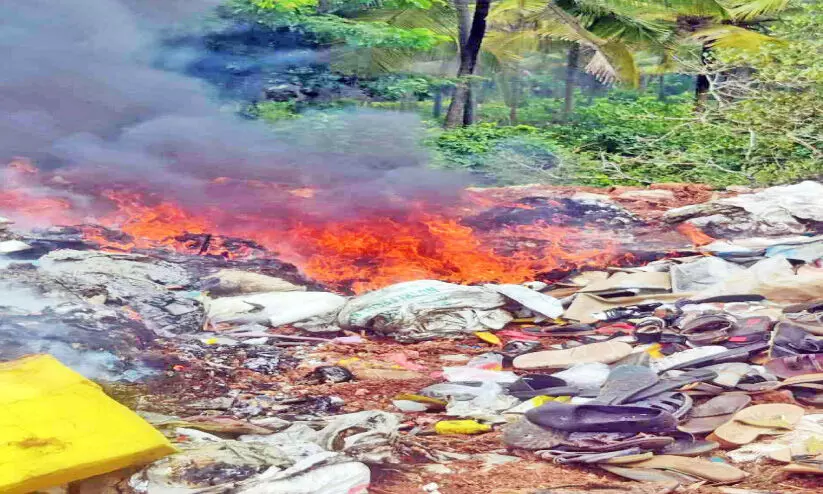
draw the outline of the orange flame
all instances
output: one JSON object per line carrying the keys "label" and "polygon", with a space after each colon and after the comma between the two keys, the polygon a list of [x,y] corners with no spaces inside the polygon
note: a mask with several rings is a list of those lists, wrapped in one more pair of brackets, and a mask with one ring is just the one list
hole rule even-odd
{"label": "orange flame", "polygon": [[[418,204],[402,216],[356,218],[333,221],[310,221],[301,217],[278,218],[276,222],[265,214],[233,216],[230,211],[203,208],[194,212],[164,198],[133,191],[105,190],[98,195],[111,205],[111,212],[93,221],[97,224],[126,233],[131,239],[111,238],[102,228],[83,227],[85,237],[107,249],[120,250],[162,248],[184,252],[242,257],[260,253],[252,249],[226,242],[226,238],[235,237],[254,242],[274,253],[280,259],[297,265],[306,276],[334,287],[347,288],[360,292],[402,281],[431,278],[460,283],[502,282],[517,283],[540,278],[542,274],[554,270],[568,270],[584,266],[601,266],[616,259],[616,243],[599,233],[541,223],[479,231],[461,223],[459,216],[436,212]],[[69,201],[53,196],[32,196],[29,188],[0,188],[0,211],[5,210],[22,213],[60,224],[77,224],[82,222]],[[279,187],[275,184],[250,181],[243,184],[262,194]],[[302,198],[311,198],[312,189],[294,189],[289,193]],[[215,186],[235,183],[229,179],[219,178],[212,181]],[[489,205],[509,204],[507,200],[492,200]],[[15,184],[31,186],[31,179]],[[23,173],[36,174],[36,170],[27,170]]]}
{"label": "orange flame", "polygon": [[698,227],[688,222],[685,222],[680,224],[676,227],[677,231],[688,238],[694,246],[698,247],[710,244],[716,240],[716,239],[706,234]]}

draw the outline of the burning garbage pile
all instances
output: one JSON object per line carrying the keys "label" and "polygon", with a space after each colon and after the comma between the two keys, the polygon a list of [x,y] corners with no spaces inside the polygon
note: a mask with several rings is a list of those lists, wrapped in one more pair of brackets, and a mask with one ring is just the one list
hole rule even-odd
{"label": "burning garbage pile", "polygon": [[[0,381],[4,383],[3,423],[18,426],[0,454],[0,491],[27,492],[59,485],[74,492],[320,492],[472,492],[478,485],[529,492],[562,484],[583,488],[568,492],[667,492],[711,481],[758,489],[779,473],[792,491],[813,490],[821,474],[823,353],[823,185],[815,182],[717,196],[679,186],[594,192],[550,187],[468,190],[467,200],[450,211],[414,212],[383,219],[350,218],[331,223],[228,221],[218,213],[198,215],[170,202],[84,190],[18,165],[0,193],[0,314]],[[34,455],[56,459],[24,470],[14,465]],[[55,427],[50,410],[65,410],[60,419],[72,428]],[[97,420],[108,409],[112,420]]]}

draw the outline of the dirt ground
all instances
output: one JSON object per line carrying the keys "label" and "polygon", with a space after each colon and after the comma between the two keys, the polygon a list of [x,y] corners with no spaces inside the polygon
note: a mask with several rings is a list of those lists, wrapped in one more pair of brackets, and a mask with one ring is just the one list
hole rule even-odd
{"label": "dirt ground", "polygon": [[[181,414],[194,397],[225,396],[227,388],[257,395],[321,397],[336,396],[345,401],[338,413],[366,410],[398,411],[391,403],[401,393],[416,393],[425,386],[442,381],[441,373],[444,366],[461,365],[456,356],[470,357],[495,349],[493,345],[474,338],[402,344],[390,339],[369,337],[359,344],[325,344],[318,347],[289,347],[285,352],[299,355],[290,369],[261,380],[260,373],[238,370],[208,369],[208,358],[190,361],[174,375],[162,380],[151,389],[152,402],[135,404],[140,408]],[[506,450],[500,439],[500,430],[473,436],[444,436],[431,433],[431,425],[447,416],[434,412],[405,413],[406,419],[400,441],[404,455],[403,464],[376,470],[370,492],[378,494],[403,494],[423,491],[423,486],[436,483],[440,494],[525,494],[544,489],[563,488],[587,492],[594,489],[613,488],[618,492],[639,484],[618,477],[593,466],[563,465],[542,460],[525,453]],[[769,459],[753,463],[736,465],[750,473],[750,477],[733,488],[781,492],[814,493],[823,490],[823,476],[799,475],[786,476],[779,471],[780,465]],[[406,379],[373,379],[334,383],[317,383],[310,378],[312,369],[321,365],[332,365],[342,362],[354,367],[406,370],[413,368]],[[774,392],[755,396],[753,403],[795,402],[788,392]],[[684,491],[698,494],[721,493],[718,486],[701,483],[689,487]],[[432,462],[431,455],[444,453],[457,458],[441,463]],[[561,338],[542,337],[545,345],[561,342]],[[237,360],[228,364],[238,368],[243,361]],[[712,456],[724,458],[723,451],[715,451]],[[292,330],[280,330],[282,334],[297,333]]]}

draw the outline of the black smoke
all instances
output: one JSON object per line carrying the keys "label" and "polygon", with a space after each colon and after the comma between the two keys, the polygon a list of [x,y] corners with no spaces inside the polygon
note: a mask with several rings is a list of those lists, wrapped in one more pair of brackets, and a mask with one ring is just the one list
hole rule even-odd
{"label": "black smoke", "polygon": [[[426,169],[427,155],[419,146],[421,124],[412,115],[388,112],[360,111],[310,117],[276,128],[238,117],[236,104],[220,99],[215,88],[157,61],[193,55],[165,52],[164,38],[197,25],[215,4],[207,0],[72,0],[65,3],[43,0],[6,0],[0,4],[0,44],[5,62],[0,74],[0,158],[8,160],[22,155],[42,168],[57,171],[75,185],[133,184],[184,203],[214,205],[237,210],[291,215],[307,208],[319,214],[356,214],[397,208],[418,198],[441,203],[454,197],[463,179]],[[295,203],[289,194],[256,197],[246,191],[216,194],[210,183],[216,177],[260,180],[281,184],[284,190],[309,186],[320,190],[314,200]]]}

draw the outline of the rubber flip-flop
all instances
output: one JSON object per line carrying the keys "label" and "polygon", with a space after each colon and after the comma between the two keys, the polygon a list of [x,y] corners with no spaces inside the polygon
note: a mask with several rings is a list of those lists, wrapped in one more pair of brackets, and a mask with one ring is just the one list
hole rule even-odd
{"label": "rubber flip-flop", "polygon": [[812,334],[803,327],[792,323],[783,321],[778,323],[775,327],[773,341],[773,345],[770,354],[771,358],[777,358],[799,354],[814,354],[823,353],[823,338]]}
{"label": "rubber flip-flop", "polygon": [[[731,362],[748,362],[752,356],[760,352],[769,348],[769,343],[765,341],[755,343],[728,350],[723,352],[697,359],[675,368],[698,368],[716,364]],[[711,347],[700,347],[703,348],[713,348]]]}
{"label": "rubber flip-flop", "polygon": [[819,383],[823,383],[823,373],[816,373],[812,374],[804,374],[787,378],[783,381],[768,381],[757,383],[742,383],[737,386],[740,389],[749,392],[763,392],[776,390],[781,388],[794,386],[800,384]]}
{"label": "rubber flip-flop", "polygon": [[823,475],[823,466],[817,465],[807,465],[792,463],[781,468],[781,471],[789,473],[814,474]]}
{"label": "rubber flip-flop", "polygon": [[678,352],[656,361],[652,362],[651,368],[657,372],[662,373],[669,370],[685,367],[689,367],[691,362],[699,360],[707,357],[716,355],[728,351],[724,346],[704,346]]}
{"label": "rubber flip-flop", "polygon": [[793,427],[803,416],[805,412],[803,408],[795,405],[778,403],[757,405],[742,409],[734,415],[732,420],[718,427],[707,439],[718,442],[724,448],[736,448],[755,441],[760,435],[769,434],[780,434]]}
{"label": "rubber flip-flop", "polygon": [[592,325],[580,323],[573,323],[575,324],[570,324],[546,326],[531,326],[520,328],[523,332],[531,335],[550,336],[561,336],[565,335],[574,336],[592,334],[594,334],[595,329]]}
{"label": "rubber flip-flop", "polygon": [[691,434],[682,434],[683,437],[679,437],[671,444],[660,451],[660,454],[668,455],[687,456],[698,456],[715,450],[720,447],[719,443],[712,441],[695,439]]}
{"label": "rubber flip-flop", "polygon": [[700,480],[698,477],[684,474],[679,472],[637,467],[621,466],[605,464],[599,464],[600,468],[618,476],[642,482],[654,483],[675,482],[679,484],[692,484]]}
{"label": "rubber flip-flop", "polygon": [[502,440],[505,445],[509,447],[530,450],[543,450],[553,448],[564,443],[568,436],[568,432],[542,427],[530,421],[524,417],[513,423],[507,425],[502,428]]}
{"label": "rubber flip-flop", "polygon": [[605,383],[604,383],[596,400],[597,403],[609,405],[619,405],[624,403],[633,395],[649,388],[659,381],[657,374],[648,367],[629,365],[622,365],[612,369]]}
{"label": "rubber flip-flop", "polygon": [[690,417],[697,418],[719,416],[736,413],[747,406],[751,401],[751,397],[744,393],[725,393],[725,394],[715,397],[704,403],[695,407],[691,412]]}
{"label": "rubber flip-flop", "polygon": [[561,350],[550,350],[530,353],[516,357],[513,361],[513,366],[518,369],[564,369],[580,363],[591,363],[596,362],[608,364],[624,358],[632,352],[632,346],[626,343],[613,341],[607,341]]}
{"label": "rubber flip-flop", "polygon": [[643,452],[640,448],[630,448],[607,452],[576,452],[553,450],[545,450],[535,452],[536,456],[546,460],[551,460],[557,463],[565,464],[570,463],[599,463],[624,456],[636,456]]}
{"label": "rubber flip-flop", "polygon": [[709,383],[702,382],[690,387],[687,391],[690,395],[695,396],[716,396],[728,391],[725,388]]}
{"label": "rubber flip-flop", "polygon": [[632,468],[650,468],[674,471],[716,482],[736,482],[742,480],[747,476],[746,472],[726,463],[719,463],[697,458],[686,457],[670,455],[657,455],[650,459],[629,465]]}
{"label": "rubber flip-flop", "polygon": [[681,332],[693,346],[702,346],[718,344],[727,340],[730,332],[736,328],[736,322],[734,318],[727,314],[722,313],[720,314],[707,314],[701,315],[685,323],[682,327]]}
{"label": "rubber flip-flop", "polygon": [[684,372],[675,377],[661,379],[654,385],[631,396],[628,402],[640,401],[654,396],[660,394],[675,390],[692,383],[709,381],[713,379],[717,376],[716,372],[709,370],[704,370],[700,369]]}
{"label": "rubber flip-flop", "polygon": [[688,433],[695,434],[704,434],[711,433],[719,427],[733,419],[734,414],[727,414],[718,416],[691,418],[678,426],[678,430]]}
{"label": "rubber flip-flop", "polygon": [[604,437],[613,434],[620,436],[624,434],[618,433],[606,433],[596,434],[598,441],[580,439],[580,435],[585,433],[574,433],[569,436],[564,445],[570,449],[597,452],[605,452],[631,448],[635,447],[651,451],[661,450],[675,442],[674,438],[667,436],[634,435],[630,438],[610,440]]}
{"label": "rubber flip-flop", "polygon": [[650,368],[651,364],[651,356],[648,352],[644,351],[634,351],[634,352],[623,358],[611,364],[614,368],[621,365],[628,365],[648,367]]}
{"label": "rubber flip-flop", "polygon": [[795,400],[803,404],[817,408],[823,408],[823,391],[809,390],[798,387],[791,388]]}
{"label": "rubber flip-flop", "polygon": [[535,374],[522,377],[510,385],[507,393],[521,400],[527,400],[539,396],[578,396],[582,391],[579,387],[571,386],[562,379],[551,375],[541,374]]}
{"label": "rubber flip-flop", "polygon": [[507,343],[499,350],[495,352],[503,356],[504,358],[504,363],[510,364],[513,359],[521,355],[539,350],[542,346],[539,341],[534,341],[512,340]]}
{"label": "rubber flip-flop", "polygon": [[746,375],[752,371],[752,365],[742,362],[728,362],[705,367],[704,368],[718,373],[715,378],[709,380],[714,384],[727,388],[734,388]]}
{"label": "rubber flip-flop", "polygon": [[771,360],[764,365],[770,372],[779,377],[784,378],[807,374],[819,373],[823,373],[823,353],[818,354],[808,354],[789,356]]}
{"label": "rubber flip-flop", "polygon": [[543,426],[571,432],[575,431],[588,432],[663,432],[675,430],[677,423],[677,419],[669,413],[655,408],[620,405],[576,405],[554,402],[550,402],[526,412],[526,417],[534,423]]}
{"label": "rubber flip-flop", "polygon": [[659,409],[671,413],[677,419],[684,417],[692,407],[693,401],[691,397],[684,393],[662,393],[641,401],[631,403],[631,406],[649,407]]}
{"label": "rubber flip-flop", "polygon": [[666,448],[661,451],[662,454],[666,454],[691,457],[698,456],[714,451],[720,447],[719,443],[714,441],[702,440],[696,440],[689,444],[680,444],[676,442],[669,448]]}

